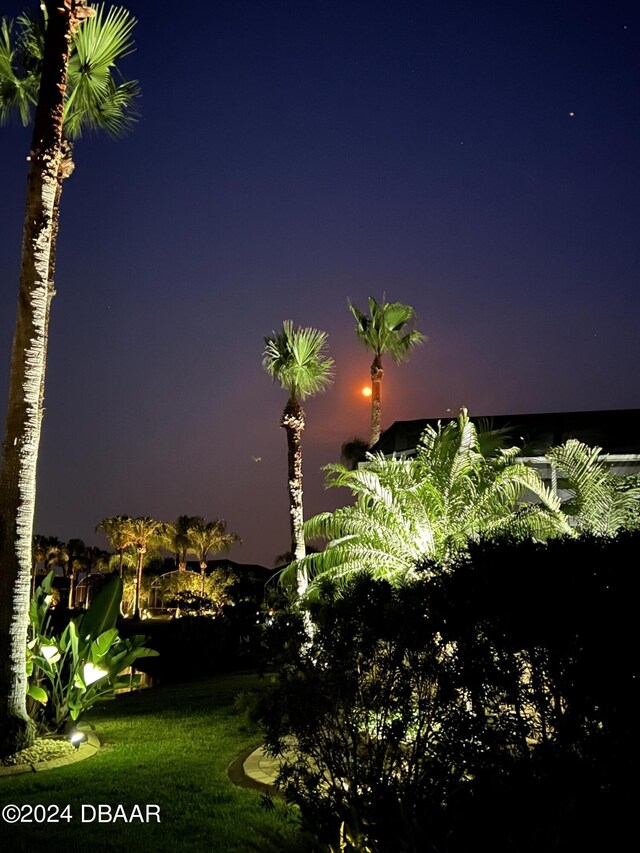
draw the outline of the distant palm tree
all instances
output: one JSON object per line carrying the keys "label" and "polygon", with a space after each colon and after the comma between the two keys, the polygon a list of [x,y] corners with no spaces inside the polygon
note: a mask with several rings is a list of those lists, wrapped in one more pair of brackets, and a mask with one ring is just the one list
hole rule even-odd
{"label": "distant palm tree", "polygon": [[65,576],[69,579],[68,608],[73,609],[75,605],[75,582],[80,572],[87,570],[87,547],[83,540],[74,538],[67,541],[65,550],[66,552],[66,558],[63,564],[63,569]]}
{"label": "distant palm tree", "polygon": [[109,552],[96,546],[88,546],[86,549],[86,555],[88,571],[91,573],[96,572],[104,572],[109,570],[109,562],[111,555]]}
{"label": "distant palm tree", "polygon": [[142,585],[142,573],[145,556],[149,547],[158,543],[162,535],[162,523],[149,517],[137,517],[129,520],[129,530],[131,542],[137,553],[136,581],[133,612],[133,619],[140,619],[140,592]]}
{"label": "distant palm tree", "polygon": [[196,550],[191,533],[193,528],[205,525],[204,518],[195,516],[181,515],[175,522],[163,524],[161,537],[163,547],[175,553],[177,569],[182,572],[186,571],[188,554]]}
{"label": "distant palm tree", "polygon": [[47,552],[47,539],[49,538],[39,535],[33,535],[32,559],[33,563],[32,569],[31,590],[32,597],[35,591],[37,571],[37,567],[39,563],[45,563]]}
{"label": "distant palm tree", "polygon": [[33,538],[33,545],[32,554],[33,560],[32,583],[32,596],[35,591],[35,587],[38,563],[42,563],[46,573],[52,565],[62,565],[66,558],[65,545],[56,537],[49,537],[36,534]]}
{"label": "distant palm tree", "polygon": [[[469,542],[483,536],[506,534],[544,538],[553,535],[570,533],[570,527],[560,508],[560,499],[548,489],[535,471],[517,460],[519,448],[502,449],[492,456],[482,455],[475,427],[464,409],[458,420],[436,430],[428,426],[421,438],[415,458],[386,458],[381,454],[369,455],[367,466],[354,471],[338,464],[326,466],[332,479],[328,485],[347,487],[355,497],[355,503],[316,516],[305,523],[305,535],[329,540],[325,550],[305,557],[285,570],[283,577],[293,582],[293,572],[303,568],[316,584],[324,576],[339,581],[364,570],[393,583],[401,583],[412,577],[416,566],[429,558],[446,565],[467,548]],[[535,496],[539,503],[525,502],[525,496]]]}
{"label": "distant palm tree", "polygon": [[119,557],[118,566],[119,577],[123,578],[123,563],[125,550],[132,544],[130,523],[132,519],[128,516],[115,516],[105,518],[96,526],[96,532],[102,532],[107,538],[111,546],[115,550]]}
{"label": "distant palm tree", "polygon": [[226,520],[217,518],[214,522],[205,522],[193,524],[189,529],[190,539],[199,560],[202,579],[201,586],[201,594],[204,595],[204,582],[208,556],[223,551],[227,551],[233,544],[242,542],[237,534],[226,531]]}
{"label": "distant palm tree", "polygon": [[[288,458],[288,481],[292,551],[297,560],[305,556],[305,543],[303,529],[303,507],[301,435],[305,425],[305,418],[301,403],[307,398],[325,390],[332,384],[334,373],[334,361],[326,356],[327,334],[313,328],[294,328],[292,322],[288,320],[283,323],[282,329],[265,338],[265,349],[261,361],[266,372],[288,392],[289,397],[282,416],[281,425],[287,434]],[[306,591],[307,581],[305,571],[301,568],[297,576],[297,586],[300,596]]]}
{"label": "distant palm tree", "polygon": [[385,302],[378,303],[373,297],[369,297],[369,315],[364,314],[353,304],[349,304],[350,310],[356,320],[356,332],[359,339],[374,356],[371,366],[371,415],[370,448],[378,442],[381,432],[381,386],[384,373],[382,363],[382,356],[388,353],[397,364],[403,361],[415,346],[424,342],[426,338],[422,333],[410,327],[415,318],[415,312],[412,307],[398,302],[389,303]]}

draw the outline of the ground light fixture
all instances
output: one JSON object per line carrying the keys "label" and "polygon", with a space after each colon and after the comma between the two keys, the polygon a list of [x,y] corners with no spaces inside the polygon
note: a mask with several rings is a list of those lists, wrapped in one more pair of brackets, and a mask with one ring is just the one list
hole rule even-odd
{"label": "ground light fixture", "polygon": [[72,729],[68,735],[68,739],[77,750],[85,740],[86,741],[87,737],[85,732],[77,729]]}

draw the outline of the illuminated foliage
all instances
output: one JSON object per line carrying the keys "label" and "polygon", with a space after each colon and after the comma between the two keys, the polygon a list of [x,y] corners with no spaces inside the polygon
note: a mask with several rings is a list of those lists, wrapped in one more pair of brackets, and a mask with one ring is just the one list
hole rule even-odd
{"label": "illuminated foliage", "polygon": [[[418,562],[428,559],[448,563],[478,537],[505,534],[543,538],[553,534],[571,532],[568,522],[560,510],[560,500],[545,485],[537,473],[517,460],[518,448],[499,450],[492,456],[482,454],[475,427],[464,410],[458,419],[436,430],[430,427],[423,434],[415,458],[409,459],[369,455],[366,467],[353,471],[341,465],[328,465],[328,485],[349,488],[356,501],[351,505],[317,515],[305,524],[305,537],[329,540],[323,552],[308,555],[285,572],[285,580],[290,579],[293,571],[304,569],[315,586],[322,577],[340,581],[363,570],[398,584],[413,576]],[[525,497],[535,498],[538,502],[524,501]]]}

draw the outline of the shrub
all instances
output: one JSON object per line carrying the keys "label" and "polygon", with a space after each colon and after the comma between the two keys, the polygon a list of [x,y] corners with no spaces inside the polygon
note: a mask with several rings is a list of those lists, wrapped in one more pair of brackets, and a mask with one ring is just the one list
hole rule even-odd
{"label": "shrub", "polygon": [[307,825],[329,843],[348,836],[357,840],[351,849],[467,851],[477,849],[523,851],[590,849],[595,840],[605,848],[630,825],[635,806],[627,779],[633,776],[639,756],[635,733],[635,698],[640,672],[635,625],[638,579],[635,571],[640,535],[626,534],[613,539],[582,538],[550,541],[547,545],[505,541],[475,545],[446,572],[431,564],[423,579],[396,588],[363,574],[346,585],[339,596],[327,585],[312,610],[316,630],[310,643],[301,617],[293,612],[276,618],[278,677],[259,708],[271,752],[286,756],[280,778],[288,798],[299,805]]}
{"label": "shrub", "polygon": [[[183,604],[187,605],[185,609],[191,614],[217,616],[221,614],[224,607],[231,602],[231,589],[238,580],[237,575],[229,567],[217,567],[210,575],[204,575],[191,571],[174,571],[164,575],[156,580],[154,584],[167,607],[174,607],[179,606],[183,610]],[[201,599],[200,606],[196,606],[197,599]]]}

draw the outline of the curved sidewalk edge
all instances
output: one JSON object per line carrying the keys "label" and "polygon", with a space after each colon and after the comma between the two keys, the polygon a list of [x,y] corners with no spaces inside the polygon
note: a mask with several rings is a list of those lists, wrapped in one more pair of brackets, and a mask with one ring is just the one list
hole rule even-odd
{"label": "curved sidewalk edge", "polygon": [[257,790],[272,797],[282,797],[283,793],[274,784],[279,769],[280,761],[266,755],[263,746],[251,747],[243,751],[228,765],[227,772],[230,780],[236,785]]}
{"label": "curved sidewalk edge", "polygon": [[40,772],[72,764],[92,757],[97,753],[100,748],[100,742],[95,732],[86,730],[86,740],[73,753],[50,760],[28,764],[20,764],[16,765],[0,766],[0,777],[15,775],[28,772]]}

